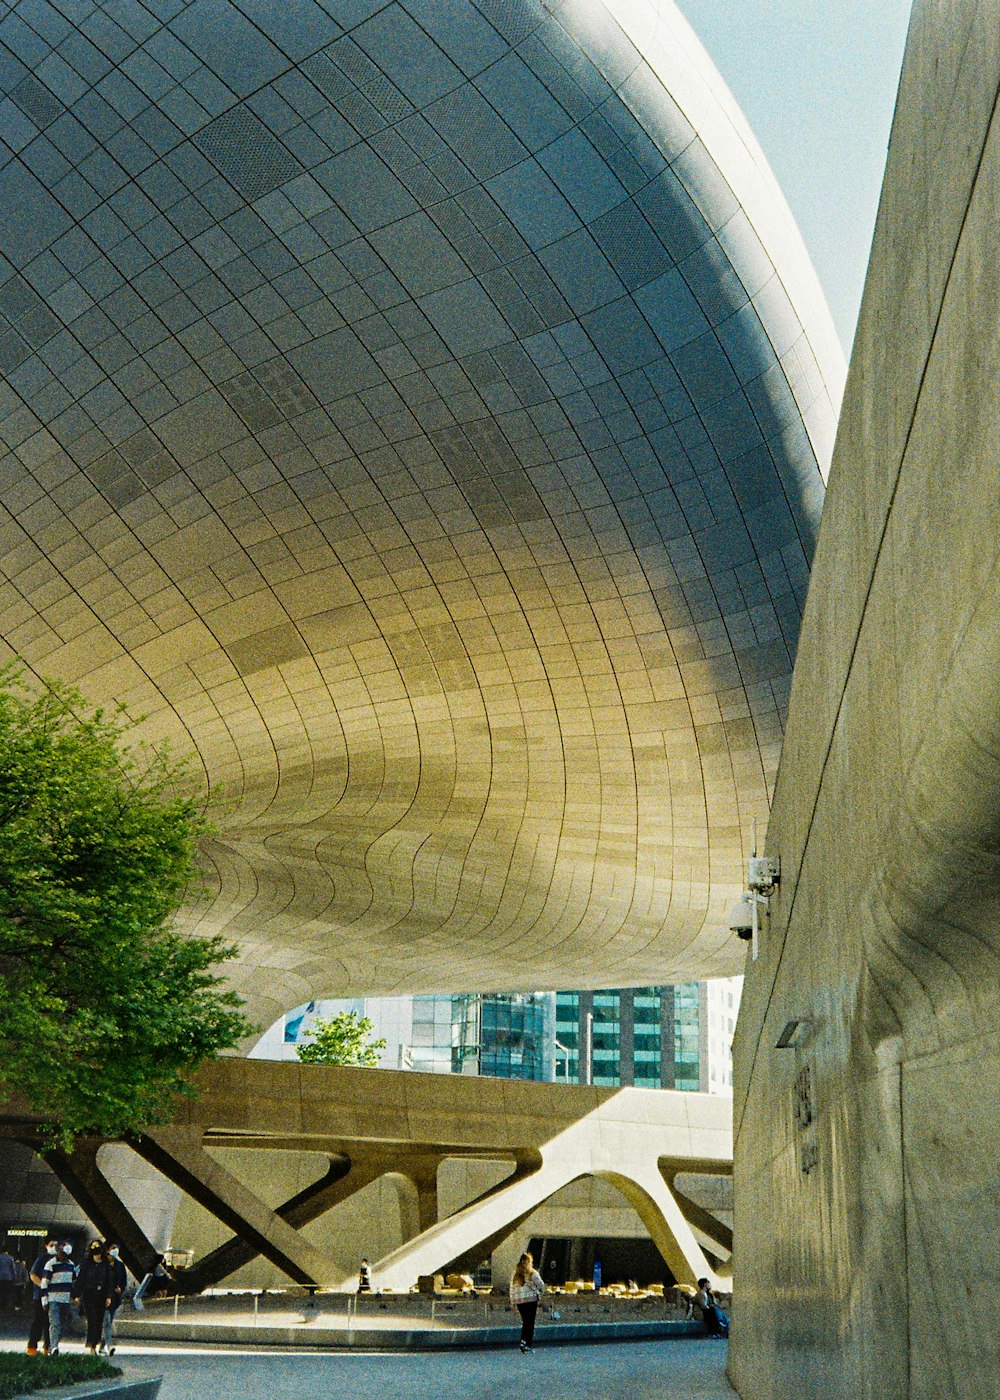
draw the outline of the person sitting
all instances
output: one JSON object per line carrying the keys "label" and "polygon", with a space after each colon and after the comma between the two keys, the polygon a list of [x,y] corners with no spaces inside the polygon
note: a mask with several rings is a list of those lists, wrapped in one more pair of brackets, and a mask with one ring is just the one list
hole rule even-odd
{"label": "person sitting", "polygon": [[146,1309],[144,1300],[167,1292],[172,1282],[172,1277],[166,1266],[164,1254],[158,1254],[155,1259],[152,1269],[145,1275],[134,1292],[132,1302],[133,1308],[140,1313]]}
{"label": "person sitting", "polygon": [[727,1337],[729,1330],[729,1320],[718,1304],[707,1278],[698,1279],[698,1290],[694,1298],[694,1306],[696,1314],[700,1312],[701,1318],[705,1324],[708,1334],[712,1336]]}

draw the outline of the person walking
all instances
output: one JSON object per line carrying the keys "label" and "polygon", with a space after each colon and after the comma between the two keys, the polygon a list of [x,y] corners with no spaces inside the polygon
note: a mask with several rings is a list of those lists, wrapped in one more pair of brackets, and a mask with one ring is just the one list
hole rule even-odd
{"label": "person walking", "polygon": [[101,1240],[92,1240],[78,1271],[72,1287],[72,1300],[82,1305],[87,1325],[85,1350],[93,1356],[102,1339],[104,1318],[112,1300],[112,1271],[110,1261],[106,1258]]}
{"label": "person walking", "polygon": [[29,1275],[32,1286],[32,1315],[27,1344],[27,1355],[38,1355],[40,1343],[44,1354],[48,1354],[50,1341],[49,1330],[49,1321],[45,1295],[47,1291],[48,1276],[45,1271],[48,1263],[55,1255],[58,1247],[55,1237],[50,1237],[45,1241],[42,1252],[37,1256],[30,1268]]}
{"label": "person walking", "polygon": [[357,1290],[358,1294],[366,1294],[371,1292],[371,1285],[370,1266],[367,1258],[362,1258],[359,1268],[359,1277]]}
{"label": "person walking", "polygon": [[31,1283],[27,1267],[22,1257],[18,1256],[15,1259],[15,1271],[16,1275],[15,1290],[15,1310],[20,1312],[24,1306],[30,1306]]}
{"label": "person walking", "polygon": [[533,1266],[533,1256],[529,1253],[522,1253],[511,1278],[510,1287],[511,1308],[520,1314],[521,1321],[520,1350],[522,1354],[533,1350],[532,1344],[536,1317],[539,1301],[545,1290],[544,1282]]}
{"label": "person walking", "polygon": [[104,1314],[102,1339],[97,1348],[98,1353],[103,1351],[109,1356],[114,1355],[116,1349],[113,1340],[113,1327],[116,1314],[123,1300],[128,1277],[125,1265],[121,1260],[118,1243],[109,1240],[104,1243],[105,1254],[111,1270],[111,1287],[110,1304]]}
{"label": "person walking", "polygon": [[4,1248],[0,1253],[0,1312],[6,1314],[14,1311],[16,1299],[17,1275],[14,1257]]}
{"label": "person walking", "polygon": [[61,1338],[69,1333],[72,1301],[72,1291],[77,1270],[72,1260],[72,1244],[64,1241],[45,1265],[44,1269],[47,1285],[44,1291],[49,1323],[49,1355],[58,1355]]}

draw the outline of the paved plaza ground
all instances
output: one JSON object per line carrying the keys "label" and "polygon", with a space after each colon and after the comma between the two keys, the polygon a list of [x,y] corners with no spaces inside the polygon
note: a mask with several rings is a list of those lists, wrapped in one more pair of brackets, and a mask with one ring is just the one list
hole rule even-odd
{"label": "paved plaza ground", "polygon": [[[376,1400],[440,1400],[444,1396],[460,1396],[472,1400],[520,1400],[536,1396],[543,1400],[733,1400],[736,1394],[725,1379],[726,1343],[709,1340],[543,1346],[527,1357],[515,1350],[455,1350],[442,1354],[418,1353],[349,1354],[123,1346],[116,1357],[127,1374],[164,1374],[159,1400],[313,1400],[326,1396],[369,1396]],[[9,1349],[15,1344],[9,1332],[1,1345]]]}

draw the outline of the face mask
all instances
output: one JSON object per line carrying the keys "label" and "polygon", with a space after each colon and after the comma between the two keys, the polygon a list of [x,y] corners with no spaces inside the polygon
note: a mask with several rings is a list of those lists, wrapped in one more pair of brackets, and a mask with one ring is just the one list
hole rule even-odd
{"label": "face mask", "polygon": [[57,1252],[57,1247],[54,1245],[46,1245],[46,1252],[50,1255],[54,1256]]}
{"label": "face mask", "polygon": [[116,1248],[112,1248],[109,1252],[111,1257],[115,1259],[119,1258],[119,1250]]}
{"label": "face mask", "polygon": [[72,1252],[72,1246],[67,1244],[63,1246],[63,1253],[69,1256]]}

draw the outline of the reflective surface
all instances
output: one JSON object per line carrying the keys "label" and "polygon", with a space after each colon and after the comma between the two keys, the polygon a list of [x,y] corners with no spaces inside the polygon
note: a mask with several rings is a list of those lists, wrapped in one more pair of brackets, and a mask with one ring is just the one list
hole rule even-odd
{"label": "reflective surface", "polygon": [[267,6],[253,0],[40,6],[23,0],[0,17],[0,315],[3,637],[34,671],[75,680],[95,702],[118,698],[148,717],[147,732],[196,749],[217,824],[211,891],[191,921],[240,939],[244,954],[236,976],[264,1019],[312,996],[662,981],[735,971],[742,953],[725,926],[750,816],[767,812],[842,369],[828,316],[784,203],[734,105],[673,6],[432,0]]}

